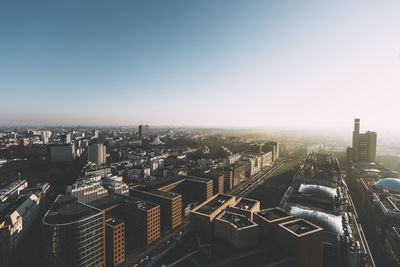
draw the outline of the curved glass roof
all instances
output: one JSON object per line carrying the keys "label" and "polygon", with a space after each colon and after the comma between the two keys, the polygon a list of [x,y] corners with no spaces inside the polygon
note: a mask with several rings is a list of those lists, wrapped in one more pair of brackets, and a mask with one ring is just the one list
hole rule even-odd
{"label": "curved glass roof", "polygon": [[387,190],[392,193],[400,193],[400,179],[398,178],[385,178],[375,182],[374,187],[379,190]]}
{"label": "curved glass roof", "polygon": [[332,214],[326,213],[321,211],[317,211],[293,206],[290,209],[290,213],[294,215],[299,218],[307,220],[318,226],[322,227],[325,231],[341,235],[345,234],[344,233],[342,221],[342,217]]}
{"label": "curved glass roof", "polygon": [[299,188],[298,192],[302,194],[309,194],[314,197],[322,197],[334,199],[337,194],[336,188],[333,188],[320,185],[308,184],[301,184]]}

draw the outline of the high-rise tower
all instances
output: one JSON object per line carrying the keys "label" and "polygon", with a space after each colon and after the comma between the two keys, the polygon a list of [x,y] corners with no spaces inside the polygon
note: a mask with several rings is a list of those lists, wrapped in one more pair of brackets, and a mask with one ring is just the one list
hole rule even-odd
{"label": "high-rise tower", "polygon": [[354,123],[354,127],[352,144],[352,148],[348,148],[348,154],[347,156],[348,160],[359,161],[363,161],[374,162],[376,159],[376,154],[377,136],[376,132],[367,131],[366,133],[360,133],[360,119],[356,118]]}

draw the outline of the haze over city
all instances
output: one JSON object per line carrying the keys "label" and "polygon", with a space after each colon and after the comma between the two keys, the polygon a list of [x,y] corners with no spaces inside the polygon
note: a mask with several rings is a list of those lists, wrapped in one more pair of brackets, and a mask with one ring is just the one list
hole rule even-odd
{"label": "haze over city", "polygon": [[141,123],[164,126],[248,127],[290,129],[337,129],[350,130],[353,117],[361,117],[368,128],[384,131],[398,131],[398,103],[400,83],[400,43],[398,11],[400,7],[399,1],[241,1],[157,1],[153,2],[119,1],[117,5],[109,1],[70,1],[63,3],[47,1],[0,1],[0,88],[2,103],[0,107],[0,125],[137,125]]}
{"label": "haze over city", "polygon": [[298,267],[400,267],[400,125],[398,121],[400,92],[400,0],[342,0],[332,1],[300,0],[152,0],[83,0],[56,1],[0,0],[0,267],[202,267],[211,266],[248,267],[275,266]]}

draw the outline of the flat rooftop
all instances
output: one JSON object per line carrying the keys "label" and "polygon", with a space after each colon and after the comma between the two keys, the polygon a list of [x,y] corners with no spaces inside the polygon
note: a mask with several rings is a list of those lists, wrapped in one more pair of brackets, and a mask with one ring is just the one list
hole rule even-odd
{"label": "flat rooftop", "polygon": [[122,199],[122,195],[116,194],[111,194],[96,200],[89,203],[88,203],[89,205],[102,210],[107,209],[115,205],[116,205],[120,204]]}
{"label": "flat rooftop", "polygon": [[142,210],[150,210],[160,205],[154,203],[136,198],[130,197],[124,197],[122,201],[124,203]]}
{"label": "flat rooftop", "polygon": [[322,228],[316,226],[302,219],[296,219],[298,220],[291,221],[281,224],[280,225],[284,228],[295,234],[299,236],[302,235],[308,234],[318,230],[321,230],[322,232]]}
{"label": "flat rooftop", "polygon": [[208,183],[213,180],[210,179],[201,177],[193,176],[190,175],[183,178],[186,180],[198,182]]}
{"label": "flat rooftop", "polygon": [[239,208],[243,210],[251,210],[259,201],[251,199],[245,198],[241,198],[234,206],[234,207]]}
{"label": "flat rooftop", "polygon": [[159,196],[166,198],[173,199],[179,196],[181,196],[180,194],[169,191],[165,191],[143,186],[135,186],[130,188],[130,190],[133,190],[140,191]]}
{"label": "flat rooftop", "polygon": [[219,219],[221,219],[229,222],[236,226],[237,228],[241,228],[252,225],[255,225],[255,223],[251,221],[247,218],[247,216],[239,214],[228,212],[224,213]]}
{"label": "flat rooftop", "polygon": [[81,220],[97,214],[102,214],[103,211],[94,207],[78,202],[74,197],[59,195],[43,219],[44,222],[48,224],[62,224],[69,223]]}
{"label": "flat rooftop", "polygon": [[262,210],[256,213],[258,215],[264,218],[269,221],[273,221],[292,216],[290,214],[279,208],[275,207],[276,208],[273,208]]}
{"label": "flat rooftop", "polygon": [[108,225],[109,225],[113,227],[121,224],[122,222],[122,221],[112,217],[108,216],[106,216],[106,220],[105,224]]}
{"label": "flat rooftop", "polygon": [[123,204],[136,207],[139,209],[145,210],[149,210],[159,205],[151,202],[132,197],[129,197],[115,193],[110,195],[109,195],[94,201],[88,203],[89,205],[99,209],[107,209],[112,207],[116,205]]}
{"label": "flat rooftop", "polygon": [[207,202],[196,211],[196,212],[201,213],[208,215],[212,214],[213,212],[219,208],[234,196],[231,196],[231,195],[220,194],[213,198],[208,202]]}

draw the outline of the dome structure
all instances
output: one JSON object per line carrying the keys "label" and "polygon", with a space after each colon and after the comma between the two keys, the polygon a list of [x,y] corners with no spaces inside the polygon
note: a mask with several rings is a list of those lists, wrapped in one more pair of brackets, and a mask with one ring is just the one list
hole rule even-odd
{"label": "dome structure", "polygon": [[335,215],[320,211],[312,210],[295,206],[292,206],[289,212],[299,218],[301,218],[309,221],[316,225],[320,226],[326,231],[333,234],[339,235],[343,235],[344,233],[342,220],[342,216]]}
{"label": "dome structure", "polygon": [[329,199],[334,200],[337,195],[337,191],[336,188],[333,188],[325,186],[320,185],[308,184],[301,184],[299,188],[298,193],[319,199],[320,198],[325,198]]}
{"label": "dome structure", "polygon": [[396,194],[400,193],[400,179],[398,178],[384,178],[374,183],[374,188],[380,190],[386,190],[390,192],[391,193],[396,193]]}

